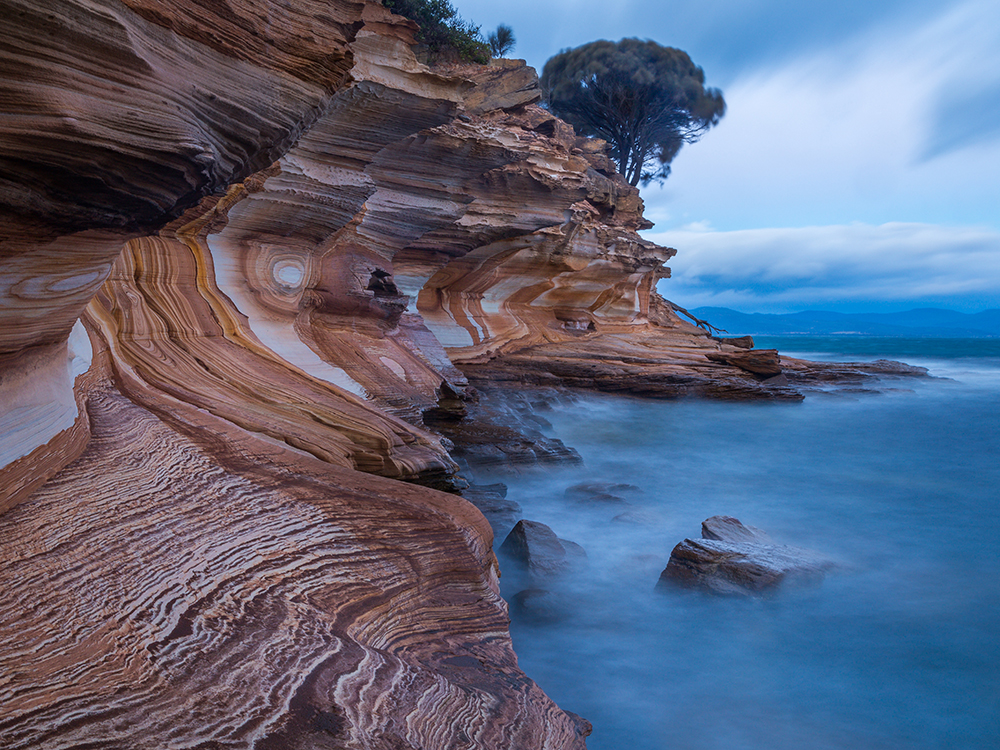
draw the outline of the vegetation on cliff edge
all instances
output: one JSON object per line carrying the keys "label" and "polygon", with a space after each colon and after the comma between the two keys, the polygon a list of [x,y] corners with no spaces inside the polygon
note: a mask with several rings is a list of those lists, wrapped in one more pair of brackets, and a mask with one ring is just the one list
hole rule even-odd
{"label": "vegetation on cliff edge", "polygon": [[453,57],[472,62],[487,64],[490,60],[490,48],[481,35],[479,26],[462,18],[449,0],[383,0],[383,5],[392,11],[416,22],[420,28],[416,39],[426,47],[431,60]]}

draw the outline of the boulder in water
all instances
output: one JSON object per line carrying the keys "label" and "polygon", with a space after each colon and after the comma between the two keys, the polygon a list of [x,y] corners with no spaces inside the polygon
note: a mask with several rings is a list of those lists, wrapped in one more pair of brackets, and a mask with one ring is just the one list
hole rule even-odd
{"label": "boulder in water", "polygon": [[767,533],[757,527],[742,524],[738,519],[730,516],[713,516],[702,523],[702,539],[736,543],[744,543],[768,545],[774,545],[773,541]]}
{"label": "boulder in water", "polygon": [[660,576],[658,587],[677,585],[690,588],[701,588],[717,594],[730,595],[761,595],[783,584],[818,582],[834,566],[833,562],[809,550],[775,544],[766,533],[729,516],[715,516],[702,523],[702,540],[685,539],[674,548],[667,565]]}
{"label": "boulder in water", "polygon": [[532,580],[547,580],[566,572],[574,566],[582,564],[586,559],[586,552],[576,543],[558,538],[551,528],[542,523],[528,520],[520,520],[511,531],[500,548],[500,553],[508,557],[515,565],[528,573]]}

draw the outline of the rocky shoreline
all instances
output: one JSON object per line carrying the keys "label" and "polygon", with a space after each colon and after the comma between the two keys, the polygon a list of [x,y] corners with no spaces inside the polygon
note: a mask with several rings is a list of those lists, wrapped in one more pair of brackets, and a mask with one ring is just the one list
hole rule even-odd
{"label": "rocky shoreline", "polygon": [[1,1],[7,24],[0,36],[0,93],[10,114],[0,126],[0,435],[0,675],[0,746],[9,747],[583,748],[589,724],[557,707],[516,665],[489,524],[456,490],[506,513],[499,489],[465,487],[461,463],[579,460],[572,449],[540,434],[539,400],[522,390],[501,403],[477,398],[477,388],[589,389],[656,397],[801,399],[803,388],[877,384],[879,376],[916,375],[897,365],[816,365],[711,337],[654,292],[674,251],[642,240],[642,201],[614,171],[600,143],[581,138],[542,108],[535,72],[516,61],[428,68],[413,55],[415,25],[372,2],[235,0],[216,10],[187,0]]}

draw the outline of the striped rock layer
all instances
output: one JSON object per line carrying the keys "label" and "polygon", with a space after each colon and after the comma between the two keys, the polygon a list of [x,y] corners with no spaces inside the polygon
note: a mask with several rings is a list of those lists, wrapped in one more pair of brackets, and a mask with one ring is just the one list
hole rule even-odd
{"label": "striped rock layer", "polygon": [[497,586],[491,532],[480,513],[456,495],[442,493],[457,471],[446,442],[423,421],[474,396],[469,381],[552,383],[663,395],[796,396],[772,381],[777,355],[746,356],[681,320],[653,289],[673,251],[641,240],[642,203],[594,143],[541,109],[535,73],[518,62],[427,67],[413,56],[414,25],[374,3],[346,0],[0,0],[0,103],[0,746],[7,748],[582,748],[589,725],[555,706],[517,667]]}

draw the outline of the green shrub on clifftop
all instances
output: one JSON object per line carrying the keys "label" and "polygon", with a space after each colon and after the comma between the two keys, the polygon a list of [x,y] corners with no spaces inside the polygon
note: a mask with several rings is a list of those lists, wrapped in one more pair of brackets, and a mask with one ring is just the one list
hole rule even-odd
{"label": "green shrub on clifftop", "polygon": [[448,0],[383,0],[383,5],[395,13],[406,17],[416,22],[420,27],[417,37],[418,41],[427,46],[431,58],[436,59],[453,54],[463,60],[485,64],[490,61],[490,50],[481,35],[479,26],[463,19]]}

